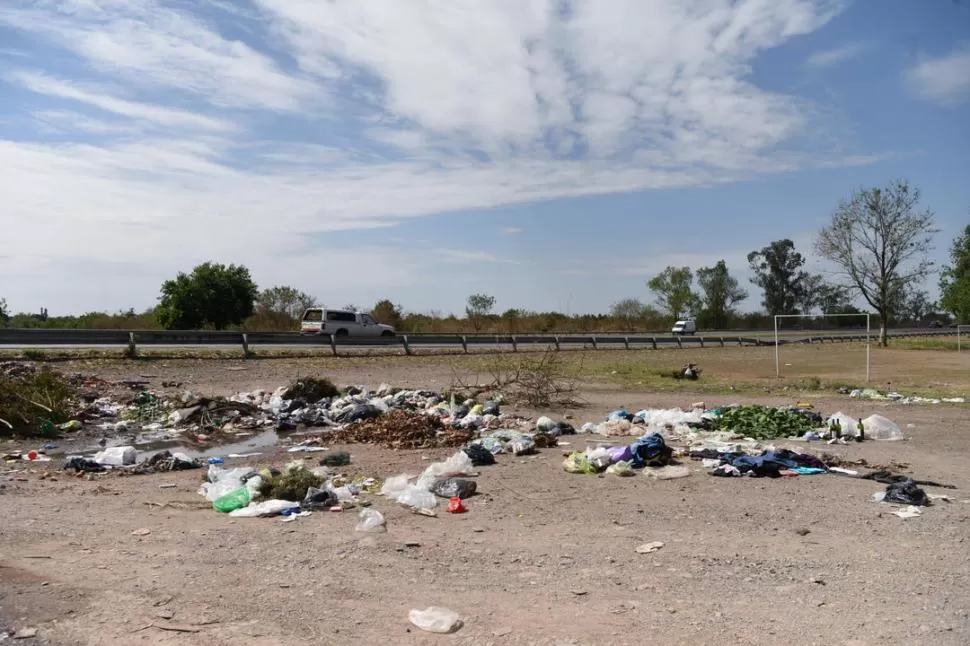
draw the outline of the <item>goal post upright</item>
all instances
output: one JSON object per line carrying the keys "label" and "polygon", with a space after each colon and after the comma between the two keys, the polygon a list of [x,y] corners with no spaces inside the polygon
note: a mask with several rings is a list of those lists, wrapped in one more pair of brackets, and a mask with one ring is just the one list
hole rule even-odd
{"label": "goal post upright", "polygon": [[962,324],[956,326],[957,332],[957,343],[958,349],[957,347],[958,352],[962,352],[962,332],[968,329],[970,329],[970,325]]}
{"label": "goal post upright", "polygon": [[[864,317],[866,321],[866,384],[870,383],[871,377],[871,313],[849,313],[851,314],[838,313],[828,314],[824,313],[819,315],[801,314],[790,314],[774,315],[775,362],[776,364],[776,378],[780,378],[780,356],[779,319],[792,318],[827,318]],[[959,346],[959,327],[958,329],[958,348]]]}

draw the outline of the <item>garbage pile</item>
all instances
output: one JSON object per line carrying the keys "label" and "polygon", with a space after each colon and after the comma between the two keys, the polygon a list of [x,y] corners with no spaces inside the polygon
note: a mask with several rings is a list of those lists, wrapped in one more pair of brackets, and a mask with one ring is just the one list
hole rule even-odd
{"label": "garbage pile", "polygon": [[435,516],[439,498],[448,500],[447,512],[465,513],[464,501],[477,494],[477,482],[460,476],[477,476],[471,456],[475,450],[460,450],[443,462],[431,463],[420,476],[401,474],[383,481],[377,478],[364,477],[349,481],[342,475],[333,473],[327,466],[309,468],[303,460],[292,461],[282,469],[243,467],[227,469],[211,464],[206,479],[197,492],[208,500],[216,511],[235,517],[262,517],[282,515],[289,520],[309,515],[315,511],[341,512],[358,506],[362,508],[357,529],[361,531],[384,531],[386,523],[382,514],[370,508],[371,500],[365,498],[368,494],[384,496],[423,515]]}
{"label": "garbage pile", "polygon": [[886,401],[895,402],[903,404],[929,404],[952,403],[966,403],[965,397],[931,398],[914,395],[904,395],[896,391],[882,392],[873,388],[855,389],[841,388],[839,392],[852,398],[876,401]]}

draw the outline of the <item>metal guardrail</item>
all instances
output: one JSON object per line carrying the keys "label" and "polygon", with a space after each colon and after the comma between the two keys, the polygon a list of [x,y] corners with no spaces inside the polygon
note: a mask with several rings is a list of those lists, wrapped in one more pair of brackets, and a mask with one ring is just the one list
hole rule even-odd
{"label": "metal guardrail", "polygon": [[[195,346],[240,346],[245,356],[250,356],[250,348],[256,346],[296,347],[329,347],[334,356],[339,356],[338,348],[401,348],[405,354],[412,355],[415,347],[461,348],[466,354],[474,347],[508,347],[517,352],[521,346],[542,346],[558,350],[582,348],[603,349],[624,349],[697,348],[734,346],[746,347],[775,346],[774,340],[738,335],[655,336],[635,335],[448,335],[422,334],[367,338],[324,335],[312,336],[290,333],[195,331],[56,330],[11,328],[0,330],[0,348],[7,346],[25,349],[52,347],[87,348],[104,347],[125,347],[129,356],[136,357],[138,346],[162,346],[188,348]],[[779,345],[814,343],[840,343],[866,341],[866,334],[835,334],[779,339]],[[889,331],[892,338],[943,336],[953,334],[952,330]]]}

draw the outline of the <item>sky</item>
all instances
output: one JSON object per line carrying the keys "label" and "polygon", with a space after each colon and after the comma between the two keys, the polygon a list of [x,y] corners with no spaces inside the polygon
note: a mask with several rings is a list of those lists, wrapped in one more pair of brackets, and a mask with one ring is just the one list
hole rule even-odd
{"label": "sky", "polygon": [[[387,297],[410,311],[462,312],[469,293],[495,295],[497,307],[598,313],[623,298],[652,299],[644,283],[668,265],[702,267],[724,260],[752,293],[743,309],[757,309],[761,296],[749,280],[746,254],[782,237],[793,239],[814,272],[832,270],[811,256],[814,236],[851,192],[905,178],[920,189],[940,228],[933,258],[942,263],[952,239],[970,219],[970,1],[964,0],[293,0],[7,0],[0,4],[0,295],[14,312],[48,309],[51,315],[152,307],[163,281],[204,261],[245,264],[260,287],[291,284],[331,306],[369,305]],[[925,286],[935,295],[937,279],[931,275]]]}

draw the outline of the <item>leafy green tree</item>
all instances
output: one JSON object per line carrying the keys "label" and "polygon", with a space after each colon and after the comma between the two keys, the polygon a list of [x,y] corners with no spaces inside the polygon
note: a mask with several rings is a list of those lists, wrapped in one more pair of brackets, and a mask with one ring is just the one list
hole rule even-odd
{"label": "leafy green tree", "polygon": [[376,303],[371,312],[372,317],[379,323],[392,326],[400,329],[403,317],[401,308],[388,299],[382,299]]}
{"label": "leafy green tree", "polygon": [[675,319],[691,313],[697,307],[698,301],[697,296],[692,290],[693,274],[689,267],[679,267],[668,266],[664,271],[649,280],[647,286],[655,295],[659,307]]}
{"label": "leafy green tree", "polygon": [[4,298],[0,298],[0,327],[7,327],[10,322],[10,316],[7,304]]}
{"label": "leafy green tree", "polygon": [[312,296],[295,288],[287,286],[276,286],[260,291],[256,301],[256,312],[266,314],[284,316],[297,320],[301,318],[305,310],[317,306],[317,300]]}
{"label": "leafy green tree", "polygon": [[816,249],[820,255],[838,266],[849,287],[860,294],[880,317],[879,344],[884,347],[888,345],[888,326],[895,306],[904,301],[932,270],[933,264],[928,257],[936,230],[932,212],[928,209],[919,211],[920,191],[901,179],[884,188],[872,188],[859,190],[838,206],[829,225],[820,231],[816,240]]}
{"label": "leafy green tree", "polygon": [[808,292],[806,283],[810,280],[810,274],[802,269],[805,263],[805,258],[795,250],[794,242],[789,239],[775,240],[760,250],[749,253],[747,257],[750,267],[755,276],[751,281],[763,290],[762,304],[768,315],[800,314]]}
{"label": "leafy green tree", "polygon": [[259,295],[258,288],[251,278],[249,270],[243,266],[217,264],[206,262],[194,268],[190,274],[179,273],[177,278],[163,282],[159,303],[155,311],[158,322],[166,329],[192,329],[211,328],[221,330],[235,324],[240,324],[254,313],[256,300]]}
{"label": "leafy green tree", "polygon": [[482,329],[485,321],[491,314],[497,300],[492,296],[480,293],[470,295],[467,300],[466,311],[466,317],[472,324],[476,332]]}
{"label": "leafy green tree", "polygon": [[747,292],[741,288],[737,279],[731,276],[724,260],[720,260],[712,267],[698,268],[696,275],[701,292],[700,297],[701,310],[697,321],[703,328],[724,329],[728,327],[731,317],[736,313],[735,305],[748,297]]}
{"label": "leafy green tree", "polygon": [[954,239],[949,253],[950,257],[950,263],[944,267],[941,273],[940,286],[941,297],[939,303],[941,308],[955,317],[957,325],[970,323],[970,225],[967,225],[961,234]]}

